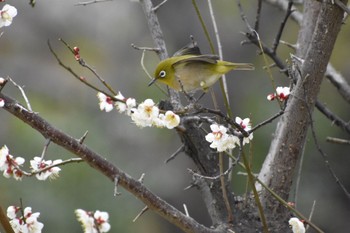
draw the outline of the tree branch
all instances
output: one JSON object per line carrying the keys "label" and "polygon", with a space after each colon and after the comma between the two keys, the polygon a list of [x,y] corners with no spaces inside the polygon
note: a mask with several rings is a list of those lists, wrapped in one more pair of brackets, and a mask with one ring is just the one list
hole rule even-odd
{"label": "tree branch", "polygon": [[99,171],[107,177],[113,182],[117,176],[118,178],[118,184],[134,195],[151,209],[164,218],[178,227],[185,232],[212,233],[221,232],[217,229],[210,229],[200,224],[193,219],[187,216],[154,194],[139,181],[134,179],[97,153],[93,151],[84,144],[81,144],[79,140],[72,137],[57,129],[37,114],[28,110],[16,101],[0,92],[0,96],[5,102],[4,109],[43,135],[47,139],[71,152],[84,160],[92,167]]}

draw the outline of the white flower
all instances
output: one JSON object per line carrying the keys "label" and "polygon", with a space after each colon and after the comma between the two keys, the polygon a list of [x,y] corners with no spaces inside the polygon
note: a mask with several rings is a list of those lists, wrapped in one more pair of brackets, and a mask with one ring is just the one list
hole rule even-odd
{"label": "white flower", "polygon": [[25,161],[25,159],[21,157],[14,158],[13,156],[9,154],[9,151],[6,145],[4,145],[0,150],[0,171],[4,171],[3,172],[4,177],[9,178],[12,176],[17,180],[21,180],[23,175],[22,171],[18,169]]}
{"label": "white flower", "polygon": [[155,106],[155,104],[152,99],[146,99],[143,103],[139,104],[138,108],[137,109],[135,108],[131,109],[131,117],[135,124],[140,127],[150,127],[154,124],[156,124],[157,119],[159,115],[159,110],[157,106]]}
{"label": "white flower", "polygon": [[[240,117],[236,117],[235,120],[235,122],[241,126],[245,131],[247,131],[251,130],[252,126],[251,128],[251,123],[249,118],[246,118],[242,120]],[[243,141],[243,145],[246,145],[244,144],[251,142],[249,141],[253,139],[253,133],[250,133],[249,136],[244,138]]]}
{"label": "white flower", "polygon": [[6,3],[0,12],[0,28],[4,26],[7,26],[11,25],[13,19],[17,14],[17,9],[14,7]]}
{"label": "white flower", "polygon": [[99,93],[98,91],[97,96],[99,100],[99,104],[101,112],[102,111],[108,112],[112,111],[114,106],[112,105],[114,104],[112,99],[110,98],[112,97],[107,96],[104,94],[100,92]]}
{"label": "white flower", "polygon": [[290,93],[290,88],[288,87],[278,87],[277,86],[276,91],[278,97],[281,101],[285,100],[289,97]]}
{"label": "white flower", "polygon": [[19,209],[20,208],[18,208],[14,206],[9,206],[7,209],[7,216],[9,219],[13,219],[16,218],[16,214]]}
{"label": "white flower", "polygon": [[116,98],[122,101],[117,101],[115,104],[116,108],[120,113],[124,113],[124,112],[128,115],[130,115],[131,111],[131,109],[135,107],[136,105],[136,100],[133,98],[129,98],[125,99],[123,95],[119,92]]}
{"label": "white flower", "polygon": [[15,233],[22,233],[21,229],[22,225],[21,223],[23,222],[23,221],[17,218],[13,219],[9,221],[11,226]]}
{"label": "white flower", "polygon": [[94,232],[94,223],[93,218],[91,218],[89,214],[84,210],[80,209],[76,209],[78,210],[75,210],[75,213],[79,222],[82,224],[85,233],[86,232]]}
{"label": "white flower", "polygon": [[180,117],[176,114],[171,111],[167,111],[164,116],[164,119],[163,120],[165,124],[165,127],[169,128],[167,129],[172,129],[178,126],[180,122]]}
{"label": "white flower", "polygon": [[106,212],[102,212],[98,210],[96,210],[96,212],[94,214],[94,218],[99,230],[99,232],[107,232],[109,231],[111,227],[109,223],[108,224],[109,214]]}
{"label": "white flower", "polygon": [[9,150],[5,144],[0,150],[0,171],[2,171],[6,169],[7,167],[6,163],[7,159],[7,157],[9,154]]}
{"label": "white flower", "polygon": [[17,213],[21,213],[19,207],[11,206],[7,208],[7,214],[10,219],[10,223],[15,233],[40,233],[44,226],[45,225],[37,220],[40,215],[40,213],[32,213],[32,211],[31,207],[26,207],[23,212],[24,215],[19,217],[16,216]]}
{"label": "white flower", "polygon": [[289,98],[290,92],[290,88],[288,87],[282,87],[280,86],[276,88],[276,93],[269,94],[267,97],[267,100],[271,101],[276,99],[277,97],[280,101],[284,101]]}
{"label": "white flower", "polygon": [[158,117],[153,119],[153,125],[159,128],[161,128],[165,127],[165,115],[161,113],[161,114],[158,115]]}
{"label": "white flower", "polygon": [[[62,162],[60,159],[52,161],[50,160],[46,160],[48,161],[43,160],[39,157],[34,157],[30,162],[32,170],[32,172],[36,172],[45,168],[52,165],[58,164]],[[61,170],[59,167],[52,167],[52,168],[36,174],[36,178],[39,180],[45,180],[48,178],[49,178],[53,179],[58,177]]]}
{"label": "white flower", "polygon": [[292,229],[293,233],[305,233],[305,227],[304,225],[298,218],[294,217],[289,219],[289,224]]}
{"label": "white flower", "polygon": [[118,111],[118,112],[122,113],[126,111],[126,104],[124,103],[125,99],[125,98],[120,91],[119,93],[118,91],[118,95],[114,96],[119,100],[121,101],[117,101],[115,104],[116,108]]}
{"label": "white flower", "polygon": [[0,106],[1,108],[5,106],[5,102],[4,99],[0,98]]}
{"label": "white flower", "polygon": [[32,233],[41,233],[42,229],[43,229],[44,225],[43,223],[37,221],[37,218],[31,216],[26,219],[26,224],[21,227],[23,233],[25,232]]}
{"label": "white flower", "polygon": [[81,222],[82,225],[84,230],[84,233],[97,233],[97,227],[99,231],[99,232],[103,233],[104,232],[108,232],[111,228],[109,222],[108,224],[108,220],[109,216],[107,212],[102,212],[97,210],[95,213],[86,211],[81,209],[76,209],[75,212],[79,222]]}
{"label": "white flower", "polygon": [[216,148],[218,152],[222,152],[228,150],[226,149],[231,149],[235,148],[235,144],[237,141],[237,137],[227,134],[227,128],[221,125],[213,124],[210,127],[212,131],[212,132],[206,135],[206,140],[211,143],[210,147],[215,149]]}

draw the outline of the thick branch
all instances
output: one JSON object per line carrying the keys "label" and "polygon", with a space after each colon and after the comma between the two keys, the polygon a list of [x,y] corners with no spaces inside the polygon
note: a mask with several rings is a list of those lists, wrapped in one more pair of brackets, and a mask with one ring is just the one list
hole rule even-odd
{"label": "thick branch", "polygon": [[[303,21],[298,40],[298,49],[297,53],[304,61],[301,70],[302,77],[300,77],[289,100],[285,113],[280,119],[268,154],[258,178],[274,190],[283,198],[287,199],[290,191],[294,170],[302,152],[306,140],[306,136],[310,121],[312,111],[325,73],[330,56],[342,22],[343,14],[342,10],[338,7],[325,3],[321,3],[311,0],[305,0]],[[263,189],[262,196],[266,208],[271,215],[282,221],[287,215],[282,206],[278,203]]]}
{"label": "thick branch", "polygon": [[28,110],[14,100],[0,92],[0,96],[5,102],[4,109],[15,116],[20,119],[25,123],[33,128],[40,133],[47,139],[71,152],[84,160],[92,167],[99,171],[107,177],[113,182],[117,177],[118,181],[118,184],[134,195],[151,209],[161,216],[181,229],[185,232],[205,232],[212,233],[221,232],[217,229],[210,229],[200,224],[190,217],[187,216],[154,194],[139,181],[134,179],[114,165],[79,141],[80,140],[74,138],[55,128],[44,119],[37,114]]}

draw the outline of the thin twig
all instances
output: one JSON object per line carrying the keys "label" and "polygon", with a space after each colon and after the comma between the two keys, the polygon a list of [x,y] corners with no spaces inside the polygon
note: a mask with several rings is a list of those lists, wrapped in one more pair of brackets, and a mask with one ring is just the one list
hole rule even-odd
{"label": "thin twig", "polygon": [[[316,200],[314,200],[313,203],[313,205],[312,205],[308,220],[311,221],[313,216],[316,204]],[[308,224],[306,227],[306,232],[308,230],[309,226]]]}
{"label": "thin twig", "polygon": [[22,87],[20,86],[8,76],[7,78],[13,85],[19,89],[24,99],[26,104],[29,111],[32,111],[32,109],[29,101]]}
{"label": "thin twig", "polygon": [[182,146],[178,148],[169,158],[164,161],[164,163],[167,163],[172,160],[175,159],[176,156],[182,152],[184,152],[185,147],[184,143],[183,145],[180,145]]}
{"label": "thin twig", "polygon": [[152,51],[158,53],[160,52],[160,49],[159,48],[145,47],[136,46],[135,44],[131,44],[131,47],[137,50],[141,50],[145,51],[144,50],[148,51]]}
{"label": "thin twig", "polygon": [[299,190],[302,176],[301,175],[303,167],[304,160],[305,156],[305,151],[306,147],[304,144],[300,158],[299,164],[296,177],[295,192],[294,199],[295,207],[296,209],[299,203],[298,196],[299,198]]}
{"label": "thin twig", "polygon": [[183,204],[184,210],[187,217],[190,217],[186,204]]}
{"label": "thin twig", "polygon": [[[222,47],[221,43],[220,36],[217,25],[211,0],[208,0],[209,11],[213,25],[215,35],[218,49],[218,53],[221,60],[223,60],[223,56]],[[226,75],[223,75],[220,80],[220,82],[224,96],[225,102],[225,106],[228,112],[231,112],[230,108],[230,104],[228,90],[226,78]]]}
{"label": "thin twig", "polygon": [[256,16],[254,29],[257,33],[259,31],[260,21],[261,12],[262,8],[262,0],[258,0],[258,3]]}
{"label": "thin twig", "polygon": [[[220,180],[222,192],[223,197],[225,205],[227,211],[228,219],[228,223],[233,223],[234,218],[233,217],[233,213],[228,196],[226,186],[225,176],[220,176]],[[219,169],[221,174],[225,173],[224,172],[223,170],[224,166],[223,154],[221,153],[219,153]]]}
{"label": "thin twig", "polygon": [[250,130],[249,129],[248,133],[251,133],[255,131],[261,127],[269,123],[270,123],[277,118],[285,113],[284,109],[281,110],[273,116],[271,116],[271,117],[256,125]]}
{"label": "thin twig", "polygon": [[268,233],[269,231],[266,218],[264,212],[261,201],[260,200],[259,195],[255,186],[254,181],[254,176],[252,172],[248,161],[243,150],[243,138],[240,138],[240,148],[245,168],[248,175],[248,179],[254,195],[254,199],[256,204],[258,208],[258,212],[263,226],[263,231],[264,233]]}
{"label": "thin twig", "polygon": [[329,119],[333,122],[332,123],[336,125],[340,128],[348,133],[350,133],[350,124],[347,122],[346,122],[334,113],[323,104],[319,101],[317,100],[315,104],[316,108],[322,113]]}
{"label": "thin twig", "polygon": [[293,4],[293,1],[291,0],[289,0],[288,6],[285,17],[282,22],[279,29],[275,39],[273,43],[272,49],[273,53],[276,53],[277,48],[280,42],[280,41],[284,28],[289,17],[293,12],[292,8]]}
{"label": "thin twig", "polygon": [[342,139],[341,138],[327,137],[326,140],[328,142],[340,144],[345,144],[350,145],[350,140]]}
{"label": "thin twig", "polygon": [[349,15],[350,15],[350,10],[342,1],[338,0],[334,0],[335,4],[337,5]]}
{"label": "thin twig", "polygon": [[[78,63],[83,67],[87,68],[90,72],[92,72],[97,79],[114,95],[117,95],[117,93],[97,72],[96,69],[92,68],[89,64],[87,64],[85,60],[79,56],[79,59],[77,59]],[[73,55],[76,55],[74,51],[70,45],[65,41],[61,38],[59,38],[59,42],[60,41],[71,51]]]}
{"label": "thin twig", "polygon": [[[149,78],[151,81],[153,78],[149,73],[144,63],[145,51],[146,53],[147,49],[143,49],[142,51],[141,62],[140,60],[141,66],[143,70]],[[162,88],[157,84],[159,83],[155,83],[155,84],[159,90],[160,89],[167,97],[168,95],[168,93]]]}
{"label": "thin twig", "polygon": [[244,13],[243,7],[242,6],[240,0],[236,0],[238,8],[239,8],[240,15],[243,21],[245,22],[246,26],[250,32],[254,31],[254,30],[249,23],[247,18],[245,14]]}
{"label": "thin twig", "polygon": [[41,156],[41,160],[43,160],[45,156],[46,152],[51,141],[50,139],[47,139],[42,152]]}
{"label": "thin twig", "polygon": [[169,0],[164,0],[156,6],[152,8],[154,9],[151,9],[155,12]]}
{"label": "thin twig", "polygon": [[120,177],[116,176],[114,178],[114,196],[118,196],[122,194],[119,192],[118,191],[119,178]]}
{"label": "thin twig", "polygon": [[211,49],[211,52],[214,53],[215,53],[215,50],[214,45],[212,41],[209,33],[203,19],[198,6],[196,2],[196,0],[192,0],[192,3],[195,9],[197,16],[198,17],[205,35]]}
{"label": "thin twig", "polygon": [[344,185],[340,180],[331,166],[328,159],[328,156],[323,150],[319,144],[316,134],[313,122],[312,116],[310,110],[308,110],[310,119],[310,126],[314,142],[317,149],[321,155],[323,159],[325,165],[327,169],[330,173],[334,179],[336,183],[337,183],[348,199],[350,199],[350,194],[346,187]]}
{"label": "thin twig", "polygon": [[87,130],[79,140],[79,143],[82,144],[83,144],[83,143],[85,140],[88,134],[88,132]]}
{"label": "thin twig", "polygon": [[56,163],[41,169],[29,172],[27,172],[21,169],[18,165],[14,164],[12,164],[16,169],[21,171],[23,175],[30,177],[41,173],[51,169],[55,167],[59,167],[70,163],[76,163],[83,162],[84,160],[80,158],[71,158],[58,163]]}
{"label": "thin twig", "polygon": [[189,172],[190,173],[194,176],[208,180],[217,180],[221,177],[227,176],[231,170],[232,170],[234,166],[229,167],[225,172],[223,172],[216,176],[206,176],[199,174],[195,172],[191,169],[189,168],[187,169]]}
{"label": "thin twig", "polygon": [[90,0],[92,1],[79,2],[74,5],[77,6],[84,6],[97,3],[105,2],[110,1],[114,1],[112,0]]}
{"label": "thin twig", "polygon": [[113,101],[124,102],[125,102],[125,100],[121,100],[116,98],[112,95],[98,88],[92,84],[87,81],[85,77],[80,76],[70,67],[64,64],[53,49],[49,40],[48,39],[47,43],[50,51],[54,56],[57,61],[61,67],[62,67],[70,73],[78,80],[86,85],[92,89],[98,92],[100,92],[111,98]]}
{"label": "thin twig", "polygon": [[145,175],[145,173],[142,173],[139,179],[137,180],[141,183],[143,183]]}
{"label": "thin twig", "polygon": [[138,218],[144,214],[147,210],[149,210],[148,206],[145,206],[140,212],[133,220],[133,222],[136,222]]}

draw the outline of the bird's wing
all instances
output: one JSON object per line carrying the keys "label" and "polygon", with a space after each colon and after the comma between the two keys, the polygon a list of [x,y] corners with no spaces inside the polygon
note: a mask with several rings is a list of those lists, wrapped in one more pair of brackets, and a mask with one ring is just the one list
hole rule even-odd
{"label": "bird's wing", "polygon": [[185,64],[194,63],[205,63],[216,64],[219,57],[216,55],[201,55],[197,56],[191,56],[187,58],[181,59],[178,61],[174,62],[172,66],[175,67],[177,65],[187,63]]}
{"label": "bird's wing", "polygon": [[199,47],[198,47],[196,42],[192,42],[188,44],[187,45],[180,49],[176,52],[175,53],[173,56],[173,57],[175,56],[192,55],[201,55],[201,53]]}

